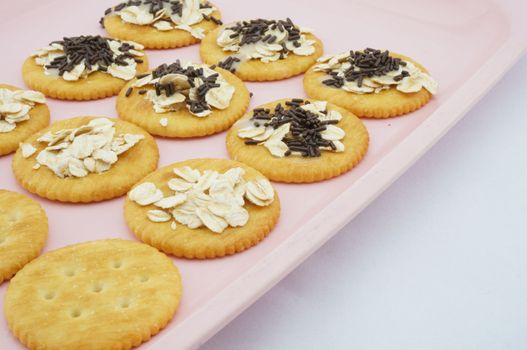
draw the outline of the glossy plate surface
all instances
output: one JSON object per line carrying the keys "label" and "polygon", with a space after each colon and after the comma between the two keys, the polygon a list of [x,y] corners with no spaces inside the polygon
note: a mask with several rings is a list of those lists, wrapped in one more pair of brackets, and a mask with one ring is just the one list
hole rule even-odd
{"label": "glossy plate surface", "polygon": [[[389,120],[365,120],[371,136],[370,149],[363,162],[350,173],[326,182],[306,185],[276,185],[282,202],[282,216],[279,224],[270,236],[259,245],[243,253],[227,258],[208,261],[191,261],[173,259],[183,274],[184,296],[178,314],[165,330],[140,347],[146,349],[194,349],[200,345],[304,260],[378,195],[456,123],[473,104],[486,93],[523,52],[527,44],[527,23],[520,17],[527,11],[527,5],[521,1],[455,0],[441,1],[391,0],[363,1],[326,0],[318,5],[299,0],[286,1],[274,0],[261,1],[215,0],[226,22],[259,17],[276,18],[290,17],[299,24],[310,28],[323,40],[327,54],[368,47],[385,48],[408,55],[423,64],[440,83],[440,92],[426,107],[410,115]],[[86,34],[104,34],[96,22],[112,1],[54,0],[50,1],[21,0],[0,3],[0,40],[3,50],[0,60],[0,82],[24,87],[19,70],[23,61],[34,50],[62,37]],[[96,204],[82,205],[60,204],[37,198],[46,210],[50,220],[50,235],[46,251],[74,243],[105,238],[135,239],[125,225],[122,212],[123,198]],[[157,138],[161,153],[160,166],[190,158],[205,157],[228,157],[224,145],[225,132],[211,137],[182,141]],[[83,115],[91,115],[115,117],[115,98],[91,102],[65,102],[49,99],[52,121]],[[284,97],[303,97],[302,76],[283,81],[268,83],[249,83],[248,87],[254,94],[251,107]],[[178,59],[199,61],[198,46],[180,49],[148,52],[152,67]],[[26,193],[15,181],[11,171],[11,155],[0,158],[0,187]],[[0,317],[0,349],[24,349],[7,329],[5,319]],[[0,308],[8,284],[0,286]]]}

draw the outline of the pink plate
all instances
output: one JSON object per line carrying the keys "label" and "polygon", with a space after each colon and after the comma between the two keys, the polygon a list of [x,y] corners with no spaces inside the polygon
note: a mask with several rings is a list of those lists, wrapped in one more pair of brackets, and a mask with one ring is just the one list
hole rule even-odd
{"label": "pink plate", "polygon": [[[298,24],[312,28],[325,44],[326,54],[367,47],[386,48],[413,57],[427,67],[440,84],[440,92],[426,107],[408,116],[386,120],[365,120],[371,135],[371,146],[363,162],[350,173],[326,182],[308,185],[276,185],[283,205],[280,223],[269,237],[256,247],[235,256],[209,261],[192,261],[173,259],[183,274],[184,294],[181,306],[176,316],[166,329],[141,347],[145,349],[192,349],[197,348],[316,250],[388,186],[457,122],[496,82],[517,60],[527,45],[526,3],[522,1],[458,0],[439,1],[392,0],[358,1],[328,0],[321,2],[270,0],[263,1],[215,0],[226,21],[259,17],[278,18],[290,17]],[[114,1],[51,0],[47,1],[20,0],[0,2],[0,36],[3,49],[0,58],[1,82],[24,87],[19,70],[25,58],[34,50],[64,36],[104,33],[97,23],[104,10]],[[77,205],[55,203],[33,196],[44,206],[50,219],[50,235],[46,251],[74,243],[105,238],[135,239],[124,223],[122,210],[123,198],[97,204]],[[189,140],[157,139],[161,152],[160,166],[190,158],[205,157],[228,157],[224,145],[225,132],[211,137]],[[62,102],[50,99],[49,104],[53,121],[80,115],[95,115],[115,117],[114,98],[91,102]],[[252,106],[285,97],[303,97],[302,76],[284,81],[269,83],[249,83],[249,88],[254,94]],[[153,67],[176,59],[199,60],[198,46],[183,49],[148,52]],[[16,183],[11,171],[11,155],[0,158],[0,187],[29,194]],[[23,349],[0,318],[0,349]],[[2,301],[8,282],[0,287]]]}

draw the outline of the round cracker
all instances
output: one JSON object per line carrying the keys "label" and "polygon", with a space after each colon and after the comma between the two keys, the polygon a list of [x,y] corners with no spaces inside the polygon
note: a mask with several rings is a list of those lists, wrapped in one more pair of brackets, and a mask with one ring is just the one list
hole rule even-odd
{"label": "round cracker", "polygon": [[12,165],[15,178],[25,189],[42,197],[63,202],[94,202],[106,200],[123,195],[139,180],[149,173],[156,169],[159,157],[158,147],[153,137],[144,130],[133,124],[117,119],[108,118],[115,123],[116,134],[127,133],[144,135],[144,139],[139,142],[123,154],[119,155],[119,160],[108,171],[101,173],[91,173],[81,178],[60,178],[44,165],[36,170],[32,168],[36,164],[35,157],[47,144],[35,141],[41,136],[49,131],[55,132],[59,130],[79,127],[98,117],[77,117],[70,119],[58,121],[28,138],[25,142],[33,145],[38,150],[32,157],[24,158],[20,149],[15,153]]}
{"label": "round cracker", "polygon": [[[135,41],[141,44],[148,49],[162,49],[177,48],[199,43],[201,40],[193,36],[188,32],[183,30],[177,29],[166,31],[159,31],[154,27],[147,25],[139,25],[125,22],[118,16],[114,14],[105,17],[103,23],[106,30],[110,36],[118,39]],[[190,27],[195,29],[199,28],[203,29],[206,34],[219,26],[211,21],[204,20]],[[221,20],[221,13],[217,10],[210,15]]]}
{"label": "round cracker", "polygon": [[[235,74],[241,79],[245,81],[269,81],[285,79],[306,72],[316,61],[323,53],[323,44],[317,37],[312,34],[304,34],[308,40],[314,40],[315,53],[309,56],[301,56],[291,53],[284,59],[272,62],[266,63],[259,60],[250,60],[242,62],[236,66]],[[202,41],[200,48],[200,54],[202,61],[210,65],[217,64],[229,56],[236,53],[225,51],[215,42],[220,31],[223,27],[219,27],[208,34]]]}
{"label": "round cracker", "polygon": [[[175,231],[171,227],[171,222],[157,223],[150,221],[147,217],[147,211],[158,208],[152,205],[141,206],[127,198],[124,207],[124,212],[126,223],[135,235],[144,242],[153,246],[164,252],[178,257],[192,259],[203,259],[221,257],[234,254],[245,250],[257,244],[269,234],[278,221],[280,213],[280,202],[276,190],[274,200],[269,206],[259,207],[247,201],[244,207],[249,213],[249,221],[243,227],[227,227],[221,234],[215,233],[204,226],[196,229],[191,229],[184,225],[178,223]],[[167,185],[168,180],[175,177],[172,169],[187,166],[201,171],[208,170],[214,170],[222,173],[234,167],[242,167],[246,172],[244,178],[248,180],[264,177],[261,173],[244,164],[230,160],[220,159],[193,159],[169,165],[160,169],[141,180],[138,185],[145,182],[153,182],[165,195],[173,192]]]}
{"label": "round cracker", "polygon": [[126,240],[103,240],[73,245],[47,253],[24,267],[12,280],[7,290],[4,306],[5,314],[9,328],[20,341],[30,349],[62,350],[75,349],[130,349],[148,340],[166,326],[176,312],[180,301],[182,290],[180,274],[169,258],[148,245]]}
{"label": "round cracker", "polygon": [[28,197],[18,193],[5,190],[0,190],[0,283],[10,278],[26,264],[38,256],[45,244],[48,234],[48,222],[47,217],[43,209],[39,203]]}
{"label": "round cracker", "polygon": [[[419,91],[415,93],[405,93],[398,90],[394,87],[378,92],[380,93],[359,94],[328,86],[321,82],[329,77],[326,73],[318,71],[318,72],[311,68],[306,73],[304,77],[304,88],[308,96],[315,99],[325,100],[347,109],[359,117],[372,118],[388,118],[403,115],[414,111],[425,105],[431,99],[432,94],[423,88]],[[426,69],[418,63],[406,56],[390,52],[390,56],[397,57],[412,63],[424,72],[429,73]]]}
{"label": "round cracker", "polygon": [[[87,100],[95,100],[117,95],[127,82],[122,79],[114,77],[109,74],[99,71],[89,74],[86,78],[75,81],[67,81],[58,76],[46,75],[43,67],[36,63],[34,57],[28,57],[24,63],[22,69],[22,76],[25,83],[32,89],[37,90],[50,97],[62,100],[76,100],[80,101]],[[145,55],[140,58],[144,61],[137,64],[136,74],[140,74],[148,71],[148,57]]]}
{"label": "round cracker", "polygon": [[[47,104],[36,104],[29,112],[30,119],[16,124],[16,128],[8,133],[0,133],[0,156],[15,152],[20,142],[21,142],[31,135],[49,125],[50,117],[50,112]],[[10,85],[0,84],[0,88],[8,89],[13,91],[22,89]]]}
{"label": "round cracker", "polygon": [[[252,111],[240,119],[228,132],[226,141],[228,153],[232,159],[242,162],[256,169],[273,181],[291,183],[307,183],[325,180],[338,176],[350,170],[361,161],[367,150],[369,142],[368,132],[362,121],[352,113],[328,102],[327,106],[328,110],[337,110],[343,117],[336,126],[344,130],[346,135],[341,141],[345,147],[344,152],[336,152],[322,151],[320,157],[306,157],[292,156],[280,158],[273,156],[268,149],[260,145],[246,145],[245,140],[238,136],[239,125],[242,125],[254,115]],[[256,107],[257,108],[266,108],[273,110],[278,103],[282,104],[292,99],[283,99]]]}
{"label": "round cracker", "polygon": [[[136,92],[141,88],[135,88],[130,96],[126,98],[126,92],[136,80],[135,79],[128,83],[121,91],[116,101],[116,107],[120,118],[135,124],[143,128],[153,135],[165,137],[173,137],[184,138],[205,136],[220,132],[227,129],[246,112],[250,101],[250,94],[244,83],[237,77],[231,73],[223,69],[217,67],[214,70],[223,76],[230,85],[234,86],[235,91],[228,108],[221,110],[214,108],[212,113],[206,117],[197,117],[191,114],[186,107],[182,108],[178,111],[163,113],[156,113],[151,102],[144,95],[140,95]],[[168,126],[161,126],[160,121],[163,117],[168,120]]]}

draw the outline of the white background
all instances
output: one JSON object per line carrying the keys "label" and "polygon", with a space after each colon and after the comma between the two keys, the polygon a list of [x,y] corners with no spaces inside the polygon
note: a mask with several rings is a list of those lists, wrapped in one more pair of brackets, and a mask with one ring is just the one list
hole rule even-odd
{"label": "white background", "polygon": [[383,194],[314,255],[202,347],[203,350],[336,349],[450,349],[527,349],[527,57],[524,57],[485,98],[428,153]]}

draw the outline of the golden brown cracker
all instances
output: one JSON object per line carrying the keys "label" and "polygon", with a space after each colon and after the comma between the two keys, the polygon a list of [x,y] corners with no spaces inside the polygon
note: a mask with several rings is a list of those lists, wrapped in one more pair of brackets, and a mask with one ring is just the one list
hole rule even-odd
{"label": "golden brown cracker", "polygon": [[[106,73],[98,71],[92,73],[85,78],[74,81],[67,81],[58,76],[45,75],[43,66],[36,64],[34,57],[28,57],[24,63],[22,69],[22,75],[25,83],[32,89],[40,91],[50,97],[62,100],[95,100],[117,95],[124,85],[126,85],[127,81],[112,76]],[[137,75],[148,70],[148,59],[146,55],[141,57],[143,62],[137,64]]]}
{"label": "golden brown cracker", "polygon": [[[124,207],[125,221],[135,235],[144,242],[153,246],[164,252],[178,257],[192,259],[203,259],[221,257],[234,254],[245,250],[257,244],[269,234],[278,221],[280,213],[280,203],[276,190],[274,200],[269,206],[260,207],[246,201],[245,209],[249,212],[249,220],[245,226],[239,227],[227,227],[223,233],[215,233],[205,227],[191,229],[184,225],[178,223],[176,229],[172,230],[170,222],[156,223],[149,220],[146,215],[149,209],[157,209],[154,205],[141,206],[127,198]],[[164,167],[149,175],[137,183],[152,182],[167,195],[174,192],[167,185],[168,180],[175,177],[172,169],[187,166],[202,171],[210,169],[222,173],[234,167],[241,167],[246,171],[245,178],[249,180],[264,177],[261,173],[244,164],[230,160],[220,159],[194,159],[177,163]]]}
{"label": "golden brown cracker", "polygon": [[[318,71],[316,73],[312,67],[306,73],[304,77],[304,88],[308,96],[313,99],[326,100],[350,111],[359,117],[372,118],[386,118],[398,116],[412,112],[424,106],[431,98],[432,94],[423,88],[419,91],[415,93],[405,93],[400,91],[393,87],[378,93],[359,94],[324,85],[322,81],[328,78],[328,74]],[[423,71],[427,73],[425,68],[413,60],[400,54],[390,53],[391,56],[400,58],[413,64]]]}
{"label": "golden brown cracker", "polygon": [[[177,29],[166,31],[158,31],[155,27],[149,26],[138,25],[124,22],[118,15],[109,15],[104,18],[104,27],[110,36],[118,39],[134,41],[140,43],[148,49],[164,49],[177,48],[199,43],[200,39],[194,37],[188,32],[183,30]],[[195,29],[200,28],[204,30],[205,34],[215,29],[218,25],[211,21],[204,20],[190,27]],[[217,19],[221,19],[221,13],[217,10],[210,15]]]}
{"label": "golden brown cracker", "polygon": [[[335,110],[341,113],[342,118],[336,126],[344,130],[346,134],[341,141],[345,147],[344,152],[336,152],[322,151],[321,157],[306,157],[292,156],[280,158],[273,156],[268,149],[260,145],[246,145],[244,140],[237,135],[240,124],[252,117],[252,111],[247,114],[229,130],[226,141],[228,153],[232,159],[242,162],[256,169],[273,181],[291,183],[307,183],[325,180],[338,176],[350,170],[361,161],[367,150],[369,142],[368,132],[362,121],[349,111],[329,103],[327,105],[328,110]],[[284,99],[258,106],[257,108],[268,108],[273,110],[278,103],[283,103],[292,99]]]}
{"label": "golden brown cracker", "polygon": [[0,284],[5,280],[10,278],[27,263],[37,257],[44,246],[48,235],[48,223],[46,214],[39,203],[28,197],[18,193],[5,190],[0,190]]}
{"label": "golden brown cracker", "polygon": [[12,165],[15,177],[22,186],[29,191],[47,199],[65,202],[93,202],[106,200],[123,195],[139,180],[147,174],[156,169],[159,157],[158,147],[153,137],[144,130],[133,124],[121,120],[108,118],[115,123],[116,134],[127,133],[144,135],[144,139],[123,154],[119,155],[119,160],[108,171],[101,173],[91,173],[81,178],[59,178],[49,168],[42,166],[36,170],[32,168],[36,162],[35,157],[47,144],[35,141],[48,131],[56,131],[69,128],[75,128],[85,124],[98,117],[78,117],[70,119],[58,121],[47,128],[33,135],[24,142],[34,145],[37,150],[36,154],[27,159],[23,157],[20,148],[15,154]]}
{"label": "golden brown cracker", "polygon": [[[323,53],[323,46],[321,40],[312,34],[304,34],[308,40],[314,40],[315,53],[309,56],[301,56],[290,53],[285,59],[267,63],[262,62],[259,60],[248,60],[237,65],[235,73],[241,79],[245,81],[269,81],[285,79],[297,75],[301,74],[308,70]],[[202,41],[200,48],[200,54],[202,61],[210,65],[216,64],[234,53],[225,51],[216,43],[217,35],[223,27],[219,27],[208,34]]]}
{"label": "golden brown cracker", "polygon": [[50,350],[85,349],[130,349],[148,340],[168,324],[177,310],[181,297],[182,290],[180,274],[169,258],[148,245],[126,240],[102,240],[73,245],[47,253],[24,267],[12,280],[6,293],[4,309],[8,325],[13,334],[29,349]]}
{"label": "golden brown cracker", "polygon": [[[29,112],[30,119],[16,124],[16,128],[10,132],[6,133],[0,133],[0,156],[14,152],[18,147],[20,142],[21,142],[31,135],[49,125],[50,117],[50,112],[47,104],[36,104]],[[0,84],[0,89],[21,90],[21,89],[10,85]]]}
{"label": "golden brown cracker", "polygon": [[[187,108],[183,108],[178,111],[163,113],[156,113],[151,102],[144,97],[146,96],[137,94],[138,88],[135,88],[130,96],[126,98],[126,92],[135,81],[135,79],[128,83],[121,91],[116,101],[116,107],[120,118],[135,124],[143,128],[150,133],[157,136],[182,138],[206,136],[226,130],[245,113],[249,105],[250,99],[250,95],[245,85],[241,80],[231,73],[220,68],[215,68],[226,80],[230,84],[236,89],[228,108],[221,110],[214,108],[212,113],[206,117],[197,117],[191,114]],[[160,121],[163,117],[168,120],[168,126],[161,126]]]}

